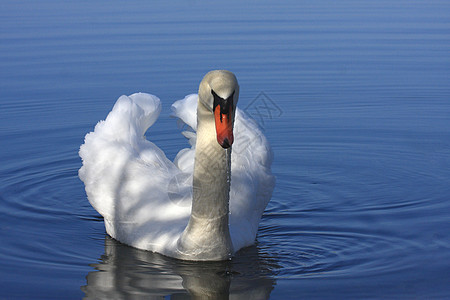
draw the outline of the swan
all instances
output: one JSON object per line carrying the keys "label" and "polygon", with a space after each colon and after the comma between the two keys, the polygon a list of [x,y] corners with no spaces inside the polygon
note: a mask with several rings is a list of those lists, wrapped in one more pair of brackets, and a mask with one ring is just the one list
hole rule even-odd
{"label": "swan", "polygon": [[84,183],[89,202],[103,216],[106,232],[115,239],[136,248],[156,252],[178,259],[200,261],[214,261],[230,259],[238,250],[255,242],[259,221],[271,197],[276,180],[270,171],[273,156],[269,143],[256,123],[236,106],[239,95],[239,85],[234,74],[223,69],[207,72],[200,84],[198,94],[192,94],[172,104],[172,113],[186,129],[182,133],[189,141],[191,147],[180,150],[172,163],[162,150],[144,136],[148,128],[152,126],[161,112],[161,103],[158,97],[143,92],[119,98],[105,120],[98,123],[93,132],[87,133],[78,153],[83,161],[78,175]]}

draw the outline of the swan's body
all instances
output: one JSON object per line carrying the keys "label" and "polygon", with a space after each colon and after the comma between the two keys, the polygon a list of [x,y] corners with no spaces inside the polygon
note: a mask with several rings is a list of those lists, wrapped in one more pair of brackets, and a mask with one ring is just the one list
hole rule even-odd
{"label": "swan's body", "polygon": [[[104,218],[106,230],[113,238],[137,248],[161,253],[176,258],[192,260],[220,260],[229,258],[236,251],[254,243],[259,222],[274,187],[274,179],[270,170],[272,155],[268,143],[256,124],[235,107],[239,91],[236,79],[232,73],[225,71],[212,71],[206,75],[200,86],[199,95],[190,95],[172,105],[173,114],[195,131],[184,132],[192,147],[179,152],[174,162],[170,161],[156,145],[145,139],[144,133],[156,120],[161,110],[160,100],[155,96],[141,93],[120,97],[105,121],[98,122],[94,132],[86,134],[85,142],[80,149],[83,165],[78,174],[85,184],[89,201]],[[220,111],[220,122],[230,123],[219,131],[218,111]],[[219,100],[223,103],[216,107]]]}

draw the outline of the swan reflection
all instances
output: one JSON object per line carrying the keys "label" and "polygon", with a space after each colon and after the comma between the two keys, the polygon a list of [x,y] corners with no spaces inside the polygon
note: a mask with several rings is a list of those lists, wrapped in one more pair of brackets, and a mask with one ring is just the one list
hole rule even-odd
{"label": "swan reflection", "polygon": [[87,285],[81,287],[87,299],[121,299],[136,298],[157,299],[268,299],[275,284],[274,273],[277,266],[272,258],[262,258],[255,246],[246,248],[239,252],[231,261],[211,262],[194,262],[177,260],[163,256],[159,254],[140,250],[122,244],[106,235],[105,242],[105,254],[101,256],[100,262],[90,265],[96,269],[87,275]]}

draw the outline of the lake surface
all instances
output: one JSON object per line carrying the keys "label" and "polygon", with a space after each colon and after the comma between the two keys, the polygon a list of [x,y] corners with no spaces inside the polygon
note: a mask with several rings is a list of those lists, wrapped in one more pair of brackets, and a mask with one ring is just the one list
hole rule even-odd
{"label": "lake surface", "polygon": [[[212,299],[388,298],[450,298],[450,3],[446,1],[234,1],[215,3],[207,1],[173,1],[165,3],[142,1],[1,1],[0,12],[0,299],[120,298],[183,299],[208,296]],[[255,246],[242,250],[231,261],[214,263],[182,262],[122,245],[107,236],[102,219],[90,205],[77,172],[81,165],[78,150],[86,134],[108,113],[119,96],[140,91],[155,94],[163,100],[163,113],[151,130],[151,139],[171,158],[187,144],[169,113],[172,102],[197,91],[199,82],[207,70],[225,68],[235,72],[241,85],[240,105],[261,125],[275,152],[273,171],[277,178],[276,189],[262,219]]]}

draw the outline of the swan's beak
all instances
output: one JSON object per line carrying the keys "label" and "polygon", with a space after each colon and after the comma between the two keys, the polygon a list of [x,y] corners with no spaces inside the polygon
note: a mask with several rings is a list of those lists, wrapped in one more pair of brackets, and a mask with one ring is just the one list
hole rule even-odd
{"label": "swan's beak", "polygon": [[226,99],[219,97],[212,89],[212,93],[214,97],[214,110],[215,122],[217,138],[218,143],[224,148],[228,148],[232,145],[234,140],[233,133],[234,111],[234,107],[233,102],[234,92]]}

